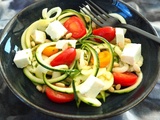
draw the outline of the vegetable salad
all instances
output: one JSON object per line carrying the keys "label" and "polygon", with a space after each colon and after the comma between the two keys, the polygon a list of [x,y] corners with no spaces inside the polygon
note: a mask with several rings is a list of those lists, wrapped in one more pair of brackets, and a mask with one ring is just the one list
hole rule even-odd
{"label": "vegetable salad", "polygon": [[[143,57],[141,54],[141,45],[136,43],[132,43],[129,38],[125,38],[125,34],[126,30],[121,28],[114,28],[109,26],[101,27],[97,26],[94,22],[91,21],[91,18],[82,12],[80,12],[70,9],[63,10],[59,7],[55,7],[49,10],[46,8],[42,10],[42,18],[36,21],[29,26],[23,33],[21,38],[21,42],[22,50],[18,51],[17,52],[14,58],[14,62],[17,67],[23,69],[24,74],[31,80],[36,87],[36,89],[45,94],[52,101],[58,103],[64,103],[72,101],[76,102],[77,106],[79,106],[81,102],[92,106],[97,107],[101,106],[102,104],[110,94],[121,94],[129,92],[137,88],[137,86],[141,83],[142,79],[142,73],[140,68],[143,64]],[[118,17],[122,22],[126,22],[124,18],[116,13],[114,13],[114,17]]]}

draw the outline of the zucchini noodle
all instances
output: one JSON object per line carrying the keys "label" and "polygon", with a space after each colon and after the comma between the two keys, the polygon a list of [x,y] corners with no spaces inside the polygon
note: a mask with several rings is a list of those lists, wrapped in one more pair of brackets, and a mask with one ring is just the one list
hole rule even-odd
{"label": "zucchini noodle", "polygon": [[[124,24],[126,24],[126,20],[119,14],[115,13],[111,13],[108,15],[110,15],[118,19],[119,19],[120,22]],[[124,32],[124,34],[125,34],[127,30],[123,28]]]}
{"label": "zucchini noodle", "polygon": [[[48,8],[46,8],[42,10],[42,17],[43,17],[43,19],[46,19],[49,20],[51,22],[57,19],[57,18],[61,13],[62,12],[62,9],[60,7],[56,7],[49,10],[49,11],[48,11]],[[56,15],[55,16],[51,17],[53,15],[56,13]],[[47,11],[48,11],[48,12]]]}
{"label": "zucchini noodle", "polygon": [[[99,107],[102,103],[97,99],[102,99],[105,101],[106,97],[112,94],[116,93],[120,94],[129,92],[137,88],[140,83],[141,83],[143,76],[142,72],[140,67],[143,65],[143,55],[139,60],[139,61],[132,65],[126,63],[121,60],[121,56],[124,48],[122,48],[115,43],[115,44],[108,42],[105,38],[98,36],[92,34],[92,26],[93,22],[91,21],[90,17],[80,12],[70,9],[63,10],[59,7],[56,7],[49,10],[45,7],[42,11],[42,18],[34,22],[29,26],[26,29],[23,33],[21,37],[21,45],[23,50],[28,49],[32,49],[32,56],[31,63],[22,69],[27,78],[30,79],[39,91],[42,90],[38,87],[48,86],[54,90],[57,91],[70,94],[71,93],[75,93],[75,100],[78,101],[77,105],[79,105],[79,101],[82,101],[94,107]],[[53,41],[50,37],[45,30],[51,23],[55,21],[59,21],[63,25],[71,16],[76,16],[81,20],[84,25],[86,30],[86,34],[81,38],[77,39],[76,44],[74,48],[76,51],[76,56],[74,60],[70,65],[66,64],[62,64],[54,66],[51,65],[52,60],[53,60],[58,56],[62,54],[65,50],[67,48],[73,47],[71,42],[65,43],[64,44],[63,48],[58,48],[57,52],[53,54],[48,56],[43,53],[46,48],[55,48],[58,42]],[[91,75],[100,80],[104,83],[103,87],[100,91],[96,98],[90,98],[85,96],[80,93],[80,89],[83,84]],[[138,77],[136,83],[128,87],[122,88],[119,86],[115,87],[113,72],[121,73],[128,72],[134,72]],[[109,61],[104,67],[100,67],[100,63],[102,58],[99,57],[99,53],[106,51],[110,57],[109,56]],[[43,39],[46,39],[42,42],[35,42],[35,31],[41,32],[41,34]],[[71,34],[67,36],[68,32],[61,36],[59,40],[66,40],[66,39],[70,41],[75,40]],[[109,15],[111,15],[118,18],[122,23],[126,23],[125,19],[117,13],[113,13]],[[129,38],[128,43],[126,40],[124,46],[131,43]],[[98,39],[102,41],[101,44],[95,40]],[[126,29],[122,29],[124,30],[124,34],[126,33]],[[69,57],[64,59],[69,59],[71,55]],[[62,85],[61,87],[57,84]],[[42,93],[46,90],[41,91]]]}

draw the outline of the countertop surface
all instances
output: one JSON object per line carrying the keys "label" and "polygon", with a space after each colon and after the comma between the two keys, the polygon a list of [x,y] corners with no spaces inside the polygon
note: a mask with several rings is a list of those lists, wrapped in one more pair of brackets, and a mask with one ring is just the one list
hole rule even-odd
{"label": "countertop surface", "polygon": [[[43,114],[32,108],[31,108],[18,99],[9,89],[6,84],[0,76],[0,120],[61,120],[58,118],[56,118]],[[160,120],[160,78],[152,91],[143,101],[133,108],[126,112],[120,115],[111,118],[105,119],[102,120]],[[157,31],[157,32],[160,36],[160,0],[153,0],[155,1],[149,0],[123,0],[125,1],[139,12],[149,20],[153,26]],[[39,0],[0,0],[0,34],[5,26],[12,17],[24,8]]]}

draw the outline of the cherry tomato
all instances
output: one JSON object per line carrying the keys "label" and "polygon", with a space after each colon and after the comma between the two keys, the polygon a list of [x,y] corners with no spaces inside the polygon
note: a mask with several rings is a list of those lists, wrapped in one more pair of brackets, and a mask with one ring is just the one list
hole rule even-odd
{"label": "cherry tomato", "polygon": [[105,67],[110,63],[111,59],[111,55],[109,51],[103,51],[98,54],[100,63],[100,68],[104,68]]}
{"label": "cherry tomato", "polygon": [[117,84],[121,84],[121,86],[125,87],[130,86],[136,83],[138,76],[135,74],[130,72],[118,73],[114,72],[113,74],[114,78],[114,83]]}
{"label": "cherry tomato", "polygon": [[[94,34],[92,35],[97,35],[102,37],[106,39],[110,42],[111,41],[115,38],[115,28],[107,26],[105,27],[94,29],[92,33]],[[102,41],[98,39],[94,39],[98,42],[102,42]]]}
{"label": "cherry tomato", "polygon": [[65,21],[64,26],[68,31],[72,33],[72,37],[76,39],[83,37],[86,33],[86,29],[84,24],[82,20],[78,17],[77,16],[73,16],[71,17],[67,20]]}
{"label": "cherry tomato", "polygon": [[46,91],[45,92],[47,97],[52,101],[58,103],[64,103],[69,102],[74,100],[74,94],[71,94],[59,92],[54,90],[49,87],[46,87]]}
{"label": "cherry tomato", "polygon": [[[109,51],[102,51],[101,53],[100,51],[98,55],[99,59],[100,68],[104,68],[105,67],[109,64],[111,59],[111,55]],[[94,61],[93,56],[91,59],[91,63],[95,62]]]}
{"label": "cherry tomato", "polygon": [[53,46],[49,46],[45,48],[42,53],[43,54],[49,57],[50,56],[58,52],[58,48],[57,48]]}
{"label": "cherry tomato", "polygon": [[52,66],[56,66],[60,65],[65,64],[69,66],[74,60],[76,56],[76,49],[71,47],[69,48],[68,48],[61,53],[52,60],[50,64]]}

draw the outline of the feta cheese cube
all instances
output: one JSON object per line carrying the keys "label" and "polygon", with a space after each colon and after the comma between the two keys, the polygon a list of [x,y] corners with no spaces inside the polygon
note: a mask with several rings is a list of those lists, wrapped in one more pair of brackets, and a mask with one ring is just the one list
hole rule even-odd
{"label": "feta cheese cube", "polygon": [[66,46],[67,46],[71,45],[74,49],[76,46],[76,44],[77,40],[60,40],[56,42],[56,48],[61,49],[62,49]]}
{"label": "feta cheese cube", "polygon": [[100,92],[103,88],[104,87],[104,83],[99,79],[95,77],[92,75],[91,74],[83,84],[82,82],[82,86],[80,88],[79,92],[83,95],[87,97],[93,98],[97,98],[96,97]]}
{"label": "feta cheese cube", "polygon": [[31,49],[25,49],[23,50],[17,51],[15,57],[14,55],[14,60],[13,60],[17,67],[20,68],[24,68],[25,67],[29,64],[31,64],[32,54],[32,53]]}
{"label": "feta cheese cube", "polygon": [[46,36],[45,32],[39,30],[35,30],[34,35],[33,33],[32,37],[35,42],[35,43],[39,44],[40,42],[40,44],[45,42],[46,38]]}
{"label": "feta cheese cube", "polygon": [[116,42],[118,46],[123,47],[124,45],[124,30],[121,28],[115,28],[116,32]]}
{"label": "feta cheese cube", "polygon": [[60,23],[62,22],[57,21],[53,21],[55,22],[50,23],[46,29],[47,30],[45,30],[47,34],[51,37],[52,40],[58,40],[62,37],[67,33],[67,29]]}
{"label": "feta cheese cube", "polygon": [[127,44],[123,50],[122,52],[121,59],[122,61],[131,65],[135,65],[133,64],[137,63],[141,56],[141,44],[131,43],[129,44]]}

